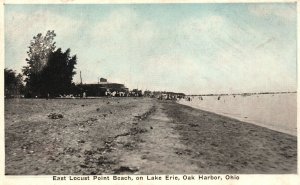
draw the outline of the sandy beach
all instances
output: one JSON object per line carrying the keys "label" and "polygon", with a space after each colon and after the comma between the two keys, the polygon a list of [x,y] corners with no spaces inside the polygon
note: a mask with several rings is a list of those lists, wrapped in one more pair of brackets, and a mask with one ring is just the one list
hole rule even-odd
{"label": "sandy beach", "polygon": [[[162,174],[205,173],[274,174],[297,174],[297,137],[259,126],[176,103],[175,101],[163,101],[147,98],[100,98],[98,99],[5,99],[5,174],[12,175],[90,174]],[[51,117],[54,113],[64,117]]]}

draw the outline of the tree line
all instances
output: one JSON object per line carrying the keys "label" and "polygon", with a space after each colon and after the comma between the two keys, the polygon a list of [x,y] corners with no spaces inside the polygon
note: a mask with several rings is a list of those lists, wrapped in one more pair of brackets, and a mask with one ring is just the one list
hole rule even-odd
{"label": "tree line", "polygon": [[33,37],[33,40],[31,40],[27,52],[28,58],[25,59],[27,63],[22,69],[22,73],[18,74],[12,69],[5,69],[5,96],[8,97],[18,94],[17,95],[23,94],[24,96],[29,98],[34,97],[55,97],[61,94],[68,94],[73,92],[77,90],[75,85],[73,82],[73,76],[77,73],[74,71],[77,63],[77,55],[71,55],[71,51],[69,48],[64,51],[60,48],[56,48],[55,44],[54,39],[56,35],[54,31],[48,31],[44,36],[40,33]]}

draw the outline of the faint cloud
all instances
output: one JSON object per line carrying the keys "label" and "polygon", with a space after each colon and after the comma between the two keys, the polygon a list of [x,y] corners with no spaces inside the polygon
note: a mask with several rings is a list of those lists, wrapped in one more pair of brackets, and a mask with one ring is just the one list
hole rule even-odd
{"label": "faint cloud", "polygon": [[256,46],[256,49],[258,49],[262,47],[266,47],[264,46],[274,41],[276,39],[273,37],[270,38],[267,39],[267,40]]}
{"label": "faint cloud", "polygon": [[12,12],[6,15],[7,19],[6,30],[6,36],[10,39],[28,40],[27,36],[31,34],[31,38],[38,33],[44,33],[48,30],[55,30],[55,32],[64,37],[69,36],[67,35],[72,35],[72,32],[76,31],[82,26],[82,22],[79,22],[73,19],[55,14],[49,11],[37,11],[30,14],[16,12]]}
{"label": "faint cloud", "polygon": [[276,16],[288,21],[295,21],[296,17],[296,4],[292,4],[295,6],[286,5],[288,6],[282,6],[284,5],[278,6],[278,4],[254,4],[250,6],[248,6],[249,12],[253,14],[254,15],[264,17]]}
{"label": "faint cloud", "polygon": [[211,37],[215,37],[222,36],[224,33],[224,29],[227,25],[227,24],[226,20],[222,17],[220,16],[214,15],[212,16],[207,16],[199,18],[195,18],[195,17],[187,19],[181,22],[178,26],[178,31],[180,31],[188,38],[193,39],[196,37],[194,36],[201,37],[205,37],[203,36]]}
{"label": "faint cloud", "polygon": [[[10,66],[19,71],[21,70],[22,66],[26,65],[25,57],[27,57],[26,52],[30,42],[33,38],[35,36],[39,33],[45,34],[49,30],[54,30],[57,35],[58,40],[69,40],[74,37],[74,33],[78,31],[82,26],[82,22],[76,20],[71,18],[61,16],[53,13],[49,11],[37,11],[30,14],[22,13],[13,11],[6,14],[5,17],[5,30],[6,50],[9,50],[10,55],[6,55],[6,63]],[[18,61],[13,61],[8,57],[14,57]],[[57,45],[59,47],[61,47],[61,44]],[[70,45],[65,47],[70,47],[71,43]]]}
{"label": "faint cloud", "polygon": [[91,31],[91,33],[97,41],[106,40],[118,40],[120,41],[125,39],[132,40],[138,42],[146,42],[152,39],[155,34],[155,25],[151,22],[146,20],[142,20],[137,14],[134,10],[126,8],[121,8],[111,12],[108,16],[98,21]]}

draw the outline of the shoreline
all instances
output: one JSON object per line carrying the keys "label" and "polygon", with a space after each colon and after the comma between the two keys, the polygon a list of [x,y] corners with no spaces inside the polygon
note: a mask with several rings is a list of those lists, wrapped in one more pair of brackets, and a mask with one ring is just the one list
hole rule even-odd
{"label": "shoreline", "polygon": [[[177,101],[177,103],[205,111],[236,119],[240,121],[245,122],[280,132],[288,134],[293,136],[297,136],[297,124],[296,101],[294,104],[291,98],[286,104],[282,104],[284,99],[277,99],[283,95],[274,96],[266,97],[269,95],[258,96],[238,97],[228,97],[227,99],[215,100],[211,98],[210,99],[204,98],[202,101],[195,97],[190,101],[183,100]],[[259,101],[257,103],[254,101]]]}
{"label": "shoreline", "polygon": [[199,169],[198,173],[213,173],[217,174],[228,173],[251,174],[297,174],[297,137],[284,133],[276,131],[260,126],[217,114],[180,104],[165,103],[164,107],[167,111],[167,115],[173,118],[173,123],[178,126],[174,127],[181,136],[181,141],[188,149],[180,151],[180,155],[185,158],[190,159],[193,163],[198,165]]}
{"label": "shoreline", "polygon": [[250,121],[242,117],[236,116],[235,116],[232,114],[228,114],[219,112],[215,112],[212,110],[206,110],[199,108],[199,107],[187,104],[177,102],[179,104],[191,107],[199,110],[204,111],[211,113],[216,114],[227,117],[238,120],[239,121],[251,124],[258,126],[259,126],[270,129],[271,130],[279,132],[293,136],[297,137],[297,129],[294,131],[289,130],[285,129],[281,129],[277,127],[276,126],[276,125],[273,126],[258,122]]}

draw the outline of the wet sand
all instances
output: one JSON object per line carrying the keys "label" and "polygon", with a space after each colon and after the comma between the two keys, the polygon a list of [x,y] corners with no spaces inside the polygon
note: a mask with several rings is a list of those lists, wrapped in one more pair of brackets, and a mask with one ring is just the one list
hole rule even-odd
{"label": "wet sand", "polygon": [[297,137],[287,134],[271,130],[267,128],[251,124],[227,117],[189,107],[188,106],[170,103],[165,104],[168,116],[173,118],[176,129],[181,134],[181,140],[188,149],[182,152],[182,157],[190,158],[199,168],[201,173],[224,173],[277,174],[282,174],[297,173]]}
{"label": "wet sand", "polygon": [[188,105],[192,107],[230,117],[246,122],[254,124],[268,128],[274,130],[297,136],[297,93],[284,93],[282,94],[259,94],[246,96],[238,95],[210,96],[195,96],[191,97],[191,101],[187,101],[183,100],[179,101],[181,104]]}

